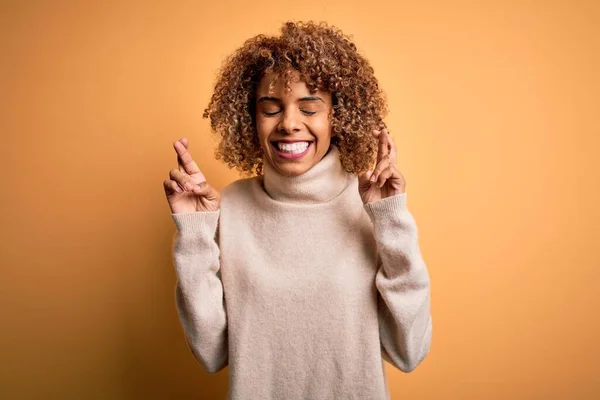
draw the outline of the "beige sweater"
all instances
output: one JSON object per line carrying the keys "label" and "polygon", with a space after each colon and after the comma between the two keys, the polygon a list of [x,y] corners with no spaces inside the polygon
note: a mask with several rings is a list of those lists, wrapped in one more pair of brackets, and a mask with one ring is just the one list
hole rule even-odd
{"label": "beige sweater", "polygon": [[229,365],[229,399],[283,399],[287,400],[322,399],[389,399],[383,358],[404,372],[410,372],[423,360],[430,348],[431,331],[429,275],[419,249],[416,224],[406,205],[406,193],[363,205],[359,195],[357,176],[343,171],[337,147],[332,146],[327,155],[309,171],[298,177],[284,177],[266,163],[264,176],[237,180],[223,189],[220,211],[171,214],[176,226],[173,242],[173,256],[177,277],[176,304],[189,347],[207,371],[213,373]]}

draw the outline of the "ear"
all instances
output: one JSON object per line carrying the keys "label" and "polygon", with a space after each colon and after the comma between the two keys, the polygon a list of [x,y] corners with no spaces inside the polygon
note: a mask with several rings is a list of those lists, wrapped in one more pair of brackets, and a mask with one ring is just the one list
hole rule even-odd
{"label": "ear", "polygon": [[333,114],[334,112],[332,108],[328,113],[327,115],[327,119],[329,123],[331,133],[331,137],[337,136],[337,135],[333,128]]}
{"label": "ear", "polygon": [[329,112],[328,110],[327,119],[331,122],[333,120],[334,114],[334,109],[332,108],[330,108]]}

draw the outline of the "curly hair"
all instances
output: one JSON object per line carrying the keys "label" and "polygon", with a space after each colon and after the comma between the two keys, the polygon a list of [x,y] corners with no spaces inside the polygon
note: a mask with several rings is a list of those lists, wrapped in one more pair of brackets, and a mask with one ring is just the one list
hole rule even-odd
{"label": "curly hair", "polygon": [[370,131],[385,127],[383,119],[387,113],[387,103],[369,62],[358,53],[356,45],[339,29],[326,24],[310,22],[284,22],[280,36],[258,35],[248,40],[224,61],[219,72],[215,88],[208,107],[204,110],[203,117],[209,118],[212,131],[221,137],[215,153],[217,159],[238,170],[244,175],[261,175],[263,171],[263,154],[258,138],[255,120],[256,91],[259,83],[266,74],[273,72],[285,78],[285,87],[288,92],[293,72],[297,73],[312,94],[319,90],[331,92],[333,106],[331,142],[339,148],[341,162],[345,170],[354,174],[367,170],[374,163],[377,151],[377,140]]}

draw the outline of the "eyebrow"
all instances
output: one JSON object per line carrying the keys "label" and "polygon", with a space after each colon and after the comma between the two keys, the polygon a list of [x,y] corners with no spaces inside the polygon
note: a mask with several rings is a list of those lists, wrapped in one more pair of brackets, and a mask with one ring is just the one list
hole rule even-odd
{"label": "eyebrow", "polygon": [[[308,97],[303,97],[297,100],[298,102],[319,101],[323,102],[324,104],[324,100],[317,96],[306,96]],[[258,99],[258,102],[271,101],[281,103],[281,99],[276,97],[267,96],[263,96]]]}

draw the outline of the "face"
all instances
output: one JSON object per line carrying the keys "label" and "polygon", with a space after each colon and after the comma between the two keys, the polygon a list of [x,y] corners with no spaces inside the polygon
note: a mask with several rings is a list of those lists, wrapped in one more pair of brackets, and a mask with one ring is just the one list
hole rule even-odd
{"label": "face", "polygon": [[291,92],[286,94],[284,80],[279,78],[270,93],[269,84],[276,75],[271,74],[265,75],[258,86],[256,101],[256,122],[259,139],[264,156],[264,161],[269,163],[282,174],[288,176],[298,176],[309,170],[323,158],[329,149],[331,138],[331,126],[332,98],[331,93],[319,91],[311,94],[304,82],[300,81],[296,72],[295,79],[290,84]]}

